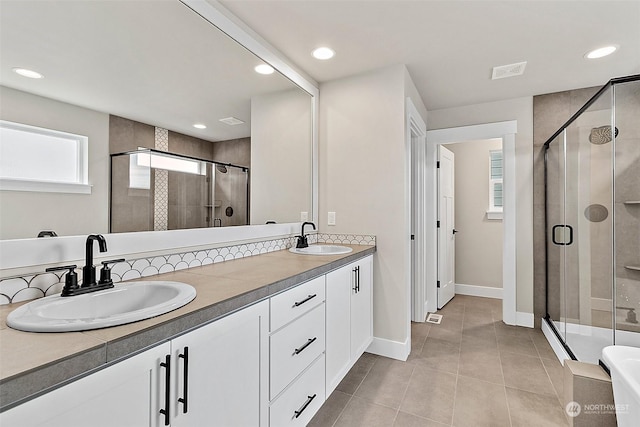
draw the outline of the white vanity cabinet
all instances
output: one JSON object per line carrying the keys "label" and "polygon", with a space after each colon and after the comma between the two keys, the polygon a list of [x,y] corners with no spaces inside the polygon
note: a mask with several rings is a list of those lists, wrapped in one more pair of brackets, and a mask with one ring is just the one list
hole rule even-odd
{"label": "white vanity cabinet", "polygon": [[372,308],[373,256],[371,255],[362,259],[330,272],[326,276],[326,390],[327,396],[333,391],[349,370],[371,343],[373,338]]}
{"label": "white vanity cabinet", "polygon": [[0,414],[0,426],[29,427],[41,426],[52,427],[82,427],[86,426],[99,427],[126,426],[159,426],[161,420],[159,412],[163,404],[161,390],[165,390],[164,373],[160,363],[164,363],[165,357],[170,351],[170,343],[165,343],[71,383]]}
{"label": "white vanity cabinet", "polygon": [[[263,301],[199,328],[193,331],[53,391],[0,414],[0,425],[21,427],[36,426],[58,427],[143,426],[160,427],[165,425],[198,427],[207,425],[234,426],[268,426],[268,334],[269,302]],[[167,376],[167,361],[170,368]]]}
{"label": "white vanity cabinet", "polygon": [[196,427],[212,425],[230,427],[259,426],[268,426],[267,386],[269,381],[268,370],[268,330],[269,308],[268,301],[263,301],[190,332],[171,341],[172,376],[170,425],[174,427],[192,426]]}
{"label": "white vanity cabinet", "polygon": [[0,425],[26,427],[44,426],[53,427],[150,426],[199,427],[203,426],[246,427],[304,427],[372,341],[372,256],[367,256],[357,261],[289,289],[260,302],[256,303],[24,403],[0,414]]}
{"label": "white vanity cabinet", "polygon": [[277,427],[293,426],[291,427],[305,426],[325,401],[325,367],[324,363],[325,341],[325,276],[321,276],[271,298],[270,372],[270,426]]}

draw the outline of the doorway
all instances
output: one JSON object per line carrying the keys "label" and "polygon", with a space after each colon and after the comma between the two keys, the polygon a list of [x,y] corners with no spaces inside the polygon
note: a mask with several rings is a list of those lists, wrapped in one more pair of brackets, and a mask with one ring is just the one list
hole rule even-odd
{"label": "doorway", "polygon": [[[438,310],[455,294],[459,294],[502,299],[502,281],[503,233],[502,220],[504,199],[503,195],[502,138],[485,140],[467,141],[438,146],[440,153],[439,184],[439,211],[438,282]],[[447,191],[453,195],[453,202],[448,202],[446,198]],[[446,175],[452,175],[451,182],[447,183]],[[449,166],[455,158],[455,167]]]}
{"label": "doorway", "polygon": [[425,278],[424,284],[413,280],[412,295],[425,295],[423,300],[414,300],[412,306],[412,320],[424,322],[426,314],[437,310],[437,285],[438,275],[437,221],[438,217],[437,206],[437,176],[436,172],[437,150],[438,145],[459,142],[498,138],[502,139],[504,160],[503,211],[503,251],[502,274],[503,289],[502,293],[503,305],[503,322],[512,325],[516,324],[516,239],[515,196],[516,192],[515,181],[515,136],[517,129],[517,121],[501,122],[427,131],[424,160],[425,164],[424,188],[421,197],[424,202],[424,256],[419,262]]}

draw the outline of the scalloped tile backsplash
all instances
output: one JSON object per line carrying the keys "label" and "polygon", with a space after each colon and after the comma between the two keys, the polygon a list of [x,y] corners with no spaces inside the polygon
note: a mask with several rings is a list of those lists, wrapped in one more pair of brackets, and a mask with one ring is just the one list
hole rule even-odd
{"label": "scalloped tile backsplash", "polygon": [[[204,250],[190,251],[146,258],[128,259],[124,262],[114,265],[112,269],[112,278],[114,282],[124,281],[221,262],[237,259],[290,248],[295,244],[296,237],[292,237],[268,240],[252,243],[220,247]],[[60,293],[64,285],[64,271],[54,273],[38,272],[17,277],[12,277],[0,279],[0,305],[24,301]],[[318,233],[309,236],[309,243],[321,243],[371,245],[377,244],[375,236],[363,235]],[[82,268],[77,268],[78,280],[82,280]]]}

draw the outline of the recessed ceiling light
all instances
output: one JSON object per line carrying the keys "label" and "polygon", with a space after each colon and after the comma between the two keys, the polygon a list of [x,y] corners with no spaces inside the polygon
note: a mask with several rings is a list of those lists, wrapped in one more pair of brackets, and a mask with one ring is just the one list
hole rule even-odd
{"label": "recessed ceiling light", "polygon": [[206,129],[207,127],[206,125],[198,123],[197,123],[193,125],[194,128],[201,129]]}
{"label": "recessed ceiling light", "polygon": [[585,54],[584,57],[588,59],[595,59],[604,57],[609,55],[615,52],[618,48],[618,46],[614,45],[609,45],[611,46],[607,46],[592,50]]}
{"label": "recessed ceiling light", "polygon": [[274,69],[270,66],[266,64],[261,64],[257,66],[254,69],[257,73],[267,75],[272,74],[274,71]]}
{"label": "recessed ceiling light", "polygon": [[18,74],[24,77],[35,79],[40,79],[44,77],[43,75],[35,71],[23,68],[13,68],[13,71]]}
{"label": "recessed ceiling light", "polygon": [[313,57],[320,60],[326,60],[332,58],[335,54],[335,52],[331,49],[327,47],[319,47],[312,52]]}

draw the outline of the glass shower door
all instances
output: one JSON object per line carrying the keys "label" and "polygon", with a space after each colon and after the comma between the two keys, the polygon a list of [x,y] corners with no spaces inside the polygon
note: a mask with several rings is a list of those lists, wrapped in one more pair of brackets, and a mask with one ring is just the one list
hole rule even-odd
{"label": "glass shower door", "polygon": [[565,178],[564,219],[568,234],[564,249],[564,287],[566,334],[566,342],[579,360],[598,364],[602,348],[613,343],[611,303],[613,286],[613,234],[612,209],[613,192],[612,170],[613,136],[611,132],[611,91],[609,90],[583,112],[565,131],[565,148],[564,171]]}
{"label": "glass shower door", "polygon": [[546,260],[547,266],[546,270],[547,290],[547,314],[563,340],[566,340],[565,291],[564,267],[565,249],[565,177],[564,169],[565,159],[565,135],[564,131],[554,139],[545,151],[546,226],[547,234],[546,241],[547,251]]}

